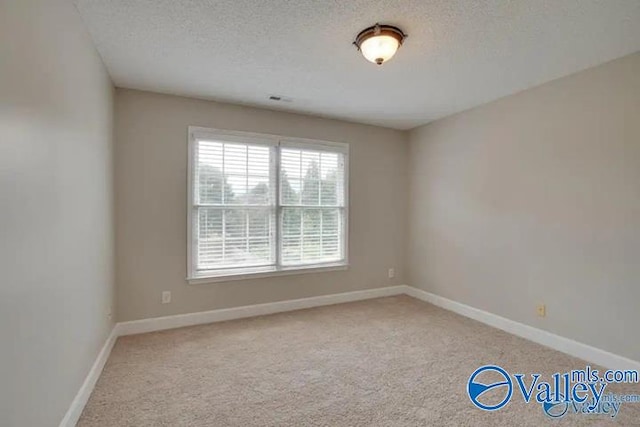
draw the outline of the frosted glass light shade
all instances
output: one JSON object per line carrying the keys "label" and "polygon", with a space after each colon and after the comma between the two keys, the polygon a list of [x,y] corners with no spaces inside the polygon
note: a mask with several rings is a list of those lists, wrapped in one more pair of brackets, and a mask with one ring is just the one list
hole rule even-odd
{"label": "frosted glass light shade", "polygon": [[363,56],[369,61],[380,65],[393,57],[400,46],[399,41],[395,38],[388,35],[380,35],[371,37],[363,41],[360,47]]}
{"label": "frosted glass light shade", "polygon": [[359,33],[353,43],[368,61],[381,65],[393,57],[403,42],[406,37],[402,30],[393,26],[376,24],[365,29]]}

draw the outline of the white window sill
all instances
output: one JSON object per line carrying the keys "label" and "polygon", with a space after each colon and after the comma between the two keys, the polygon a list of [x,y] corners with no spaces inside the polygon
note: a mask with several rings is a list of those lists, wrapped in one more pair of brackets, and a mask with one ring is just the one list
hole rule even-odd
{"label": "white window sill", "polygon": [[221,270],[214,273],[208,272],[198,276],[190,277],[186,279],[189,284],[200,284],[222,282],[280,276],[315,273],[322,272],[348,270],[349,264],[345,263],[330,263],[332,264],[284,267],[279,268],[270,266],[247,269],[231,270]]}

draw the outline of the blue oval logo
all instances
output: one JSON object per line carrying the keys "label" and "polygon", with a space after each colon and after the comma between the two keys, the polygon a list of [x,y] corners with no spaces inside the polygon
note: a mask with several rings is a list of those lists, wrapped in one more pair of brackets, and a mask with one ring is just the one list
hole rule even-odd
{"label": "blue oval logo", "polygon": [[[472,403],[479,408],[488,411],[492,411],[497,410],[505,406],[511,399],[513,391],[513,386],[512,381],[509,375],[505,370],[498,366],[491,365],[487,365],[479,368],[473,372],[468,381],[468,385],[467,389],[469,397]],[[489,403],[487,398],[482,396],[488,391],[500,388],[504,388],[504,398],[497,403]],[[485,372],[494,372],[499,374],[502,378],[498,381],[486,384],[475,380],[477,376]]]}
{"label": "blue oval logo", "polygon": [[544,411],[549,417],[554,418],[560,418],[564,416],[567,412],[569,408],[569,403],[564,400],[565,396],[563,394],[559,393],[560,400],[556,402],[543,402],[542,406]]}

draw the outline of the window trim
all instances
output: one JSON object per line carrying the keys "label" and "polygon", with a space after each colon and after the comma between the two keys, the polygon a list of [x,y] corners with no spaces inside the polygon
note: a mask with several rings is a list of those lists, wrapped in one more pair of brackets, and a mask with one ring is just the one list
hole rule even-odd
{"label": "window trim", "polygon": [[[190,284],[197,284],[288,275],[331,271],[348,270],[349,264],[349,144],[336,142],[258,133],[209,128],[196,126],[188,126],[187,189],[187,273],[186,281]],[[194,245],[197,241],[193,225],[194,217],[198,210],[194,208],[194,182],[195,166],[194,162],[195,148],[195,140],[207,137],[218,138],[244,143],[257,144],[273,147],[276,154],[272,159],[272,167],[275,171],[275,224],[274,237],[275,265],[263,267],[252,267],[223,269],[201,273],[197,273]],[[339,152],[344,155],[344,208],[343,230],[344,248],[343,259],[335,262],[290,266],[280,266],[280,212],[282,208],[279,201],[280,191],[280,156],[279,147],[305,149],[311,149],[317,151]]]}

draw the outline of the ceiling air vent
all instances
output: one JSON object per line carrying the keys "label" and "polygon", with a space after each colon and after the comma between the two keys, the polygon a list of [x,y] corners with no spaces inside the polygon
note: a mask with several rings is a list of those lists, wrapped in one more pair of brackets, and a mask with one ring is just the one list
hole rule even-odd
{"label": "ceiling air vent", "polygon": [[271,95],[267,98],[271,101],[278,102],[292,102],[292,100],[291,98],[279,95]]}

